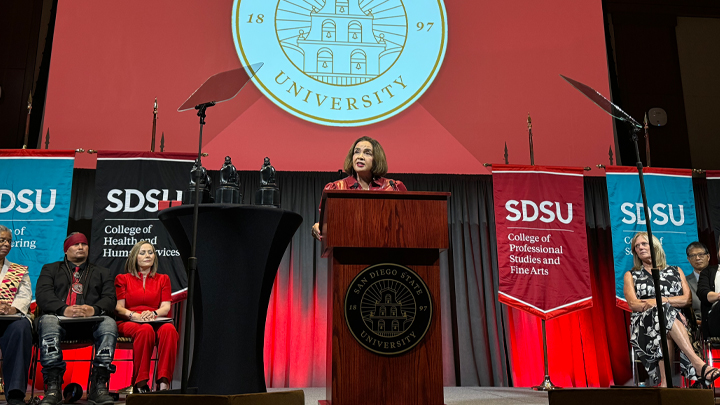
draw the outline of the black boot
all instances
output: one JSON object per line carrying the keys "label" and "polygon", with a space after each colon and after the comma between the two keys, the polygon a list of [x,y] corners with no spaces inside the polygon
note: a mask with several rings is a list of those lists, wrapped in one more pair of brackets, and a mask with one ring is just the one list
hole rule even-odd
{"label": "black boot", "polygon": [[94,366],[92,370],[90,385],[87,399],[90,403],[98,405],[104,405],[113,404],[114,400],[112,396],[109,395],[109,386],[110,370],[104,367]]}
{"label": "black boot", "polygon": [[62,404],[62,395],[63,371],[58,369],[45,369],[44,379],[45,385],[45,391],[43,400],[41,401],[39,405],[53,405]]}

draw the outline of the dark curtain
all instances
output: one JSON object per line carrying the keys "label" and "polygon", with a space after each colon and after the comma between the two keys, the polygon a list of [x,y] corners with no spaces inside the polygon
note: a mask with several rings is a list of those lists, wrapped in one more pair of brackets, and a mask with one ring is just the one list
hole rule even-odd
{"label": "dark curtain", "polygon": [[450,248],[441,258],[441,305],[443,324],[443,342],[444,382],[446,386],[460,385],[465,386],[511,386],[508,367],[509,361],[505,335],[506,312],[497,299],[498,283],[497,256],[491,176],[435,175],[396,175],[412,191],[450,191],[451,195],[448,213],[450,236]]}
{"label": "dark curtain", "polygon": [[585,177],[586,227],[594,303],[592,311],[592,328],[589,332],[600,342],[606,341],[607,358],[599,357],[598,369],[609,369],[612,380],[606,378],[599,375],[598,384],[593,386],[607,386],[613,383],[622,385],[632,378],[629,349],[629,316],[616,306],[612,241],[607,185],[604,177]]}
{"label": "dark curtain", "polygon": [[[543,374],[540,320],[502,305],[497,300],[498,278],[491,176],[398,174],[391,177],[404,182],[411,191],[448,191],[452,193],[449,209],[450,248],[441,255],[441,294],[439,301],[442,317],[444,386],[526,386],[541,383]],[[281,195],[282,208],[300,213],[304,221],[285,254],[277,274],[268,310],[265,343],[266,380],[268,387],[299,387],[324,386],[326,379],[327,300],[327,262],[320,257],[319,246],[311,237],[310,228],[319,218],[318,207],[324,185],[341,177],[338,173],[296,172],[278,172],[277,177]],[[585,178],[585,192],[587,227],[595,307],[548,322],[548,335],[550,371],[556,383],[566,386],[607,386],[613,383],[624,383],[630,375],[626,328],[623,312],[615,307],[612,256],[605,178]],[[71,220],[86,220],[91,217],[94,171],[75,171]],[[259,172],[238,172],[245,203],[254,203],[254,191],[259,187]],[[219,180],[219,173],[210,171],[215,185]]]}
{"label": "dark curtain", "polygon": [[[720,236],[715,234],[714,223],[716,228],[720,227],[720,187],[714,183],[716,182],[720,185],[720,180],[711,180],[713,183],[711,186],[705,178],[693,178],[693,188],[695,200],[698,234],[699,241],[706,245],[710,254],[710,264],[714,265],[718,264],[717,251],[717,237]],[[715,201],[715,205],[710,203]]]}
{"label": "dark curtain", "polygon": [[95,182],[95,175],[96,171],[93,169],[73,169],[73,177],[69,215],[68,228],[68,233],[73,232],[82,232],[90,239],[91,237]]}

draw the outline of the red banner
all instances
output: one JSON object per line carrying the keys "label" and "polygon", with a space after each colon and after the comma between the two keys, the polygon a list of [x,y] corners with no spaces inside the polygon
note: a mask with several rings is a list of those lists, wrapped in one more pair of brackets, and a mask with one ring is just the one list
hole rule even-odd
{"label": "red banner", "polygon": [[493,184],[499,275],[499,301],[537,316],[546,320],[578,310],[592,307],[592,296],[587,249],[582,168],[502,165],[493,165]]}

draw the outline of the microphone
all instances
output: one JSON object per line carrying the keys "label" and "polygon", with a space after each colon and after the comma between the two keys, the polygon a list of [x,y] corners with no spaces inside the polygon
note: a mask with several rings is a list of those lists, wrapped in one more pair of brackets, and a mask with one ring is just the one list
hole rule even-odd
{"label": "microphone", "polygon": [[358,189],[360,185],[359,184],[357,181],[355,184],[354,184],[350,187],[348,188],[351,189]]}
{"label": "microphone", "polygon": [[389,183],[393,189],[393,190],[398,191],[398,189],[394,181],[393,180],[389,180]]}

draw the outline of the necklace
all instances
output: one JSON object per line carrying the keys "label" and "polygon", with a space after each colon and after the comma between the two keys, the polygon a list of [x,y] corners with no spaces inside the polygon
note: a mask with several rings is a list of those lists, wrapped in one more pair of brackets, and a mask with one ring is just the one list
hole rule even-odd
{"label": "necklace", "polygon": [[[76,266],[76,270],[72,273],[72,283],[71,288],[73,292],[79,295],[83,294],[83,285],[81,281],[81,275],[79,270],[77,270],[80,266]],[[66,260],[66,266],[69,272],[70,267]],[[85,279],[87,278],[87,274],[83,274],[85,275]]]}

